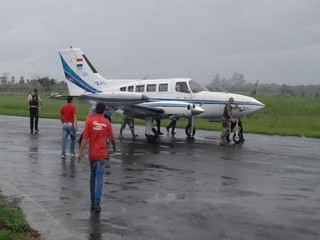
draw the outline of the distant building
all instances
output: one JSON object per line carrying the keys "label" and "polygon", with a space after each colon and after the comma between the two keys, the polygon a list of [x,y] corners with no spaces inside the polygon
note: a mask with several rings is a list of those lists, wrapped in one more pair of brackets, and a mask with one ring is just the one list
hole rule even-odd
{"label": "distant building", "polygon": [[0,77],[0,84],[3,85],[4,85],[8,83],[8,77],[4,76],[2,77]]}

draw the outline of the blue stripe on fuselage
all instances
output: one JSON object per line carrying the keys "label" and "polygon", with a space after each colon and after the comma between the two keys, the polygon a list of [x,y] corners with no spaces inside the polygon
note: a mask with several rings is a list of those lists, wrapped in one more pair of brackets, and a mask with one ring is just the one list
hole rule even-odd
{"label": "blue stripe on fuselage", "polygon": [[[205,99],[207,100],[197,99],[184,99],[160,98],[150,98],[149,100],[150,102],[157,101],[175,101],[186,102],[192,104],[201,105],[199,104],[217,105],[224,105],[228,103],[228,101],[220,100],[211,100]],[[235,103],[239,106],[243,105],[260,106],[264,106],[258,103],[246,101],[238,101]]]}
{"label": "blue stripe on fuselage", "polygon": [[66,62],[60,54],[61,60],[65,74],[65,75],[67,79],[68,80],[79,87],[85,90],[86,92],[97,93],[101,92],[101,91],[95,88],[86,82],[73,71]]}

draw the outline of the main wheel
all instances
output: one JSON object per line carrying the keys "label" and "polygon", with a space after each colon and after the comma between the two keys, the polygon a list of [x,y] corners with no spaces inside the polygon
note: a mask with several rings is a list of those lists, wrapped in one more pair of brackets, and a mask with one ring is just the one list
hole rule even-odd
{"label": "main wheel", "polygon": [[156,129],[154,128],[152,128],[153,135],[151,135],[145,134],[147,139],[149,143],[155,143],[157,141],[158,137],[158,133]]}
{"label": "main wheel", "polygon": [[191,128],[191,124],[188,124],[185,129],[185,132],[188,137],[194,136],[196,132],[196,128],[194,126],[193,131],[192,133]]}

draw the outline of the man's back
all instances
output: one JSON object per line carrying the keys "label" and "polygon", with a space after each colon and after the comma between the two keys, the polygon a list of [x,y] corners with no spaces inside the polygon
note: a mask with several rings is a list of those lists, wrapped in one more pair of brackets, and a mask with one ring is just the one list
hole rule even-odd
{"label": "man's back", "polygon": [[86,124],[83,137],[85,138],[89,138],[89,159],[92,160],[97,160],[103,158],[108,158],[108,155],[106,141],[108,137],[110,141],[114,141],[114,137],[112,129],[112,127],[109,120],[105,119],[103,115],[101,114],[97,114],[88,118]]}
{"label": "man's back", "polygon": [[73,123],[74,121],[74,116],[76,113],[76,108],[70,103],[69,103],[65,105],[61,108],[60,113],[62,117],[63,122],[66,123],[64,122],[69,122]]}

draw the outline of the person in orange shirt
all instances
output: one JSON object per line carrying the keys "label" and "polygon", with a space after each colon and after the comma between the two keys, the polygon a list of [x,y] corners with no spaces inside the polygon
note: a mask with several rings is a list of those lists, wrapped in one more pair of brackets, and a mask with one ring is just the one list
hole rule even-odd
{"label": "person in orange shirt", "polygon": [[113,146],[113,150],[116,151],[115,139],[110,121],[104,117],[103,113],[104,113],[106,106],[102,103],[98,103],[96,106],[96,114],[88,118],[86,122],[82,140],[80,146],[78,153],[77,159],[79,163],[81,162],[82,154],[88,140],[89,140],[89,148],[88,157],[89,159],[91,172],[90,177],[90,188],[91,206],[91,210],[96,212],[100,212],[101,210],[100,206],[104,175],[105,163],[108,158],[108,150],[106,141],[108,138]]}
{"label": "person in orange shirt", "polygon": [[64,159],[66,158],[66,146],[68,137],[70,134],[71,141],[70,148],[70,152],[71,156],[76,156],[75,154],[76,136],[76,132],[78,128],[77,125],[77,120],[76,109],[74,105],[72,104],[73,100],[72,96],[68,96],[67,99],[67,104],[64,105],[60,110],[60,114],[61,122],[63,126],[62,129],[62,143],[61,158]]}

